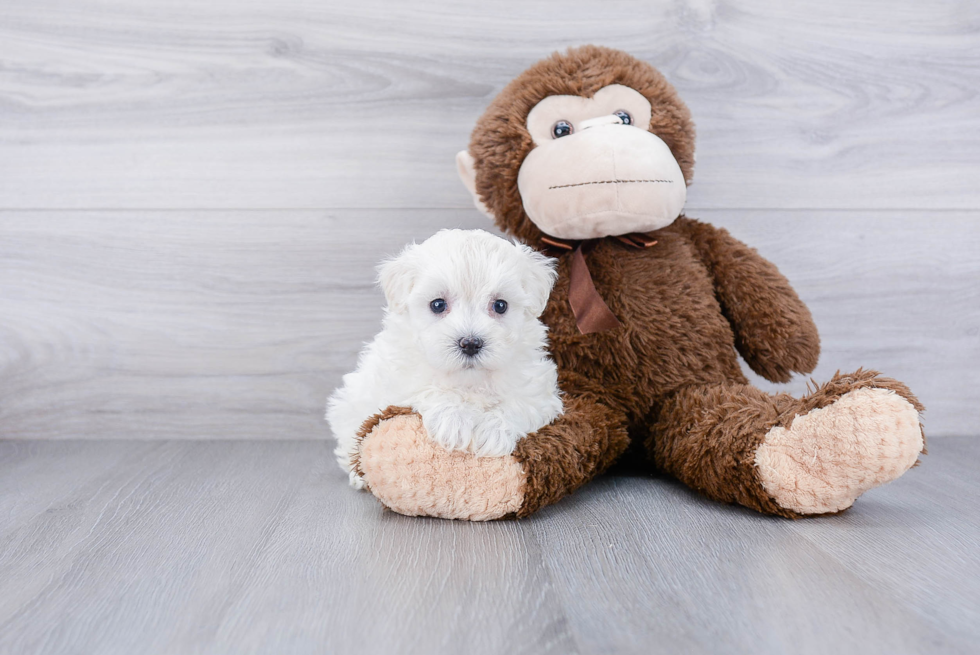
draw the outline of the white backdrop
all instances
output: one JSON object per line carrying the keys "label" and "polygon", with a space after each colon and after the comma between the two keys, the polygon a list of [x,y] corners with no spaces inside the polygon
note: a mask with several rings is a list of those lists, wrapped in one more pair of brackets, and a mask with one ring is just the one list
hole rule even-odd
{"label": "white backdrop", "polygon": [[624,49],[660,67],[690,105],[699,134],[698,161],[686,213],[728,228],[783,269],[814,312],[825,346],[816,379],[861,365],[907,381],[926,404],[928,435],[976,434],[980,408],[980,42],[968,26],[980,24],[980,11],[963,2],[897,3],[838,0],[786,8],[782,2],[389,2],[96,0],[4,0],[0,19],[0,436],[42,438],[323,438],[322,402],[377,327],[382,296],[371,286],[373,263],[405,242],[448,226],[485,227],[456,177],[453,159],[483,108],[511,77],[555,49],[592,42]]}

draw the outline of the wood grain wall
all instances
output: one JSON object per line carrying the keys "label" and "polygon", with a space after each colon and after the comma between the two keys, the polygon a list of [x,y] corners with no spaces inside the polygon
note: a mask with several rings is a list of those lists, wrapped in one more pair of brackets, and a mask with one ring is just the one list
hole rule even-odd
{"label": "wood grain wall", "polygon": [[833,0],[824,3],[740,2],[406,2],[114,0],[5,0],[0,7],[0,436],[49,438],[324,438],[322,402],[378,325],[381,297],[371,286],[373,264],[405,242],[448,226],[485,227],[456,178],[453,159],[483,108],[511,77],[557,48],[592,42],[625,49],[660,67],[687,100],[699,129],[698,164],[687,213],[727,227],[780,266],[812,308],[825,344],[817,379],[860,366],[874,367],[907,381],[926,403],[929,435],[977,434],[980,408],[980,4],[964,2]]}

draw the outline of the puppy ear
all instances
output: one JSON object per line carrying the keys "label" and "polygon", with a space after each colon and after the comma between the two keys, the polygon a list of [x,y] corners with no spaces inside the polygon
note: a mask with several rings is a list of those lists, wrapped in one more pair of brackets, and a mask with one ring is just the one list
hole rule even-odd
{"label": "puppy ear", "polygon": [[479,211],[492,220],[495,220],[492,213],[482,200],[476,190],[476,174],[474,158],[468,151],[464,150],[457,153],[456,160],[458,173],[462,182],[471,195],[475,206]]}
{"label": "puppy ear", "polygon": [[384,293],[389,311],[397,313],[404,313],[407,309],[407,299],[415,284],[417,277],[416,244],[412,244],[405,247],[400,254],[381,263],[378,268],[378,283]]}
{"label": "puppy ear", "polygon": [[516,247],[521,251],[525,264],[522,274],[522,282],[523,288],[529,299],[529,309],[535,317],[539,317],[543,312],[549,299],[551,290],[557,278],[557,260],[546,256],[523,244],[515,243]]}

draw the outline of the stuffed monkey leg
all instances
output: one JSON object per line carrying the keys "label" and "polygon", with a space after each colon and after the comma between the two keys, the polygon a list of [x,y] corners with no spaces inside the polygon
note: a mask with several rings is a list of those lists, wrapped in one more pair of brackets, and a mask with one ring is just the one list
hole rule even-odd
{"label": "stuffed monkey leg", "polygon": [[867,370],[847,375],[836,374],[832,380],[798,400],[787,394],[769,395],[747,384],[730,383],[682,388],[661,404],[646,447],[655,464],[687,485],[718,501],[738,503],[761,512],[792,518],[843,511],[863,492],[899,477],[915,464],[925,445],[918,414],[923,408],[905,385]]}
{"label": "stuffed monkey leg", "polygon": [[519,441],[513,456],[520,462],[526,477],[523,502],[517,513],[517,517],[526,517],[540,508],[558,501],[609,468],[629,445],[626,416],[598,402],[591,393],[577,396],[565,396],[565,413],[551,424]]}
{"label": "stuffed monkey leg", "polygon": [[367,421],[362,429],[355,465],[370,491],[388,508],[405,515],[474,520],[489,520],[507,517],[526,517],[541,507],[555,502],[608,468],[628,445],[625,416],[599,403],[589,393],[578,396],[565,396],[565,413],[552,423],[519,441],[513,454],[502,457],[478,457],[466,452],[446,450],[432,442],[426,434],[419,415],[406,408],[391,408]]}

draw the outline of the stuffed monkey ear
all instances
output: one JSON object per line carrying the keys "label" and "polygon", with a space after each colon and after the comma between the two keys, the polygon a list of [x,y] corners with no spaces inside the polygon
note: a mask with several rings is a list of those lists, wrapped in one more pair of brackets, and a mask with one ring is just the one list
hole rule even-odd
{"label": "stuffed monkey ear", "polygon": [[462,182],[471,195],[473,199],[474,204],[479,211],[492,220],[495,220],[493,215],[481,199],[476,190],[476,176],[475,163],[473,157],[466,149],[457,153],[456,160],[458,173]]}
{"label": "stuffed monkey ear", "polygon": [[529,300],[528,309],[535,317],[539,317],[543,312],[548,302],[552,288],[557,278],[557,260],[546,256],[525,245],[515,242],[515,246],[522,252],[526,264],[522,273],[522,285]]}
{"label": "stuffed monkey ear", "polygon": [[407,309],[407,300],[416,282],[418,269],[416,259],[416,244],[412,244],[405,247],[398,256],[384,261],[378,268],[378,283],[384,293],[389,311],[396,313],[405,313]]}

